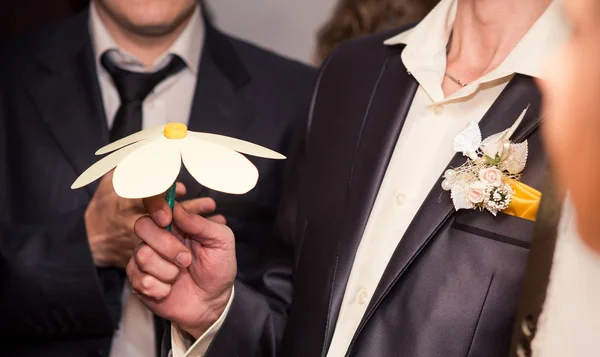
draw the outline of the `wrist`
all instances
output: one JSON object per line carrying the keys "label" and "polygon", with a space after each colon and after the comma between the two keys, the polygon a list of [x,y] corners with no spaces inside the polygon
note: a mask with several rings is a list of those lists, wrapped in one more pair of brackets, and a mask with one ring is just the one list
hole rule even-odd
{"label": "wrist", "polygon": [[207,307],[202,317],[200,318],[198,323],[190,326],[185,326],[178,324],[179,328],[188,334],[192,336],[194,340],[198,339],[212,326],[218,321],[225,311],[233,293],[233,285],[231,285],[216,298],[214,298],[207,302]]}

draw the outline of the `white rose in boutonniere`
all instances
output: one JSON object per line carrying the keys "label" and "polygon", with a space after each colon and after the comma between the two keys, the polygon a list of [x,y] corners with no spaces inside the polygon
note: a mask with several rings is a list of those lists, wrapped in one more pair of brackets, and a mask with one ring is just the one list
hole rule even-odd
{"label": "white rose in boutonniere", "polygon": [[472,203],[477,204],[483,202],[486,196],[486,184],[480,181],[473,182],[470,186],[468,193],[468,198]]}
{"label": "white rose in boutonniere", "polygon": [[504,148],[504,142],[501,140],[496,140],[491,142],[485,143],[483,143],[480,148],[484,155],[494,161],[499,161],[503,154]]}
{"label": "white rose in boutonniere", "polygon": [[494,166],[495,167],[490,167],[482,169],[479,172],[479,179],[483,182],[487,184],[495,187],[499,187],[502,183],[502,172],[500,171]]}

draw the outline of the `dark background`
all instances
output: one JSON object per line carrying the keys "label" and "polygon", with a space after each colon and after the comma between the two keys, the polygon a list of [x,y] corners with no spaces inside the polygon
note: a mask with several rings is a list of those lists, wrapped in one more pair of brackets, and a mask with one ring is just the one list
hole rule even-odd
{"label": "dark background", "polygon": [[8,41],[38,30],[69,17],[85,8],[90,0],[0,0],[0,42]]}
{"label": "dark background", "polygon": [[[84,9],[89,4],[90,0],[0,0],[0,43],[10,41],[37,31],[66,19]],[[202,6],[204,15],[212,19],[213,15],[211,10],[204,0],[198,0]]]}

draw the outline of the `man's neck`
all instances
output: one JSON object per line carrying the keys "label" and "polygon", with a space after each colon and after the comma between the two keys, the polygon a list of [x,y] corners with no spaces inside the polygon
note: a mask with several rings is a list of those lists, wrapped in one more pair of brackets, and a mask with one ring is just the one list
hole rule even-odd
{"label": "man's neck", "polygon": [[553,0],[458,0],[457,14],[453,29],[453,33],[447,58],[447,67],[453,69],[453,73],[459,73],[463,82],[470,82],[492,71],[500,65],[546,9]]}
{"label": "man's neck", "polygon": [[92,6],[95,6],[98,16],[114,40],[121,48],[137,58],[146,68],[150,69],[156,60],[167,51],[182,33],[191,19],[191,15],[170,32],[163,35],[151,36],[146,36],[133,32],[117,23],[107,11],[103,7],[92,2]]}

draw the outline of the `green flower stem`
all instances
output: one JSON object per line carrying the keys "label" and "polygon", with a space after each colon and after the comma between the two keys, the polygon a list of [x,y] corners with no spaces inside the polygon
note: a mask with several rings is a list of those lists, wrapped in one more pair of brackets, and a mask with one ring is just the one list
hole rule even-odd
{"label": "green flower stem", "polygon": [[[176,193],[176,182],[174,182],[171,187],[167,190],[166,195],[166,199],[172,212],[173,212],[175,199]],[[166,227],[167,231],[171,232],[172,228],[172,224],[170,224]]]}

